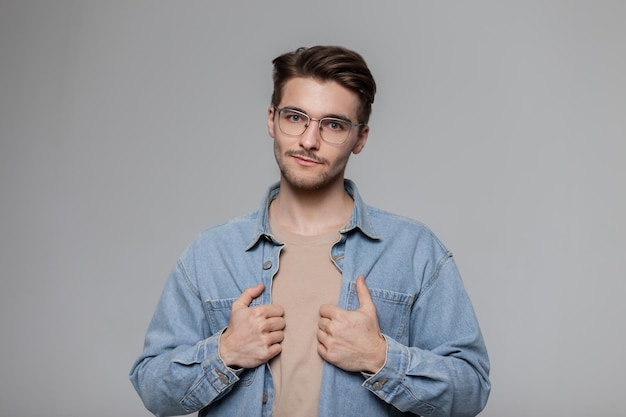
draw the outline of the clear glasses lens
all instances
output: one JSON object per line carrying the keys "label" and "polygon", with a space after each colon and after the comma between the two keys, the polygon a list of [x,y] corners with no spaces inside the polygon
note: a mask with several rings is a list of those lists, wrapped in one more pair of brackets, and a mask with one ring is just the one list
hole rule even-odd
{"label": "clear glasses lens", "polygon": [[[278,118],[280,131],[288,135],[295,136],[299,136],[303,134],[309,125],[311,121],[310,117],[304,113],[295,110],[285,109],[280,109]],[[334,118],[323,118],[318,121],[322,139],[331,143],[341,144],[347,139],[352,128],[352,124],[343,120]]]}
{"label": "clear glasses lens", "polygon": [[282,132],[288,135],[298,136],[303,134],[307,127],[309,123],[309,118],[306,114],[296,111],[287,109],[283,109],[279,111],[279,126]]}

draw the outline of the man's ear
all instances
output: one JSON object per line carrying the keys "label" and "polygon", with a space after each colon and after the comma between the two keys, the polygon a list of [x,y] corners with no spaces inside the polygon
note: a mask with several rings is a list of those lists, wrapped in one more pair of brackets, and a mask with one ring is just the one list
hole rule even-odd
{"label": "man's ear", "polygon": [[268,122],[267,120],[268,126],[268,132],[270,137],[275,138],[275,127],[274,120],[275,110],[273,106],[269,106],[268,113]]}
{"label": "man's ear", "polygon": [[352,149],[352,154],[356,154],[360,153],[365,146],[368,137],[369,131],[369,126],[365,126],[361,128],[360,129],[358,139]]}

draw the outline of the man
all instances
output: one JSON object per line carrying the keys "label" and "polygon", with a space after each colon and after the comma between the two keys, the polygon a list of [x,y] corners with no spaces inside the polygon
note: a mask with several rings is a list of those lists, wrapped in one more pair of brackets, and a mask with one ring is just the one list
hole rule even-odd
{"label": "man", "polygon": [[268,127],[280,173],[280,182],[271,187],[257,212],[204,231],[180,258],[166,285],[146,337],[144,352],[133,366],[130,378],[147,408],[158,416],[177,415],[199,411],[199,416],[329,416],[476,416],[485,405],[490,389],[489,362],[479,327],[451,254],[427,228],[417,222],[366,206],[353,183],[343,177],[350,154],[362,152],[369,134],[368,121],[377,85],[361,55],[341,47],[317,46],[283,54],[274,60],[274,91],[268,113]]}

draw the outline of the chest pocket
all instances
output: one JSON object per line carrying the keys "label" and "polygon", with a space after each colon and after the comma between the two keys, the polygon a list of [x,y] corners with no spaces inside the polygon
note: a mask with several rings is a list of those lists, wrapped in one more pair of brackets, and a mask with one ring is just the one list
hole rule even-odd
{"label": "chest pocket", "polygon": [[[376,288],[369,288],[372,299],[376,307],[380,328],[383,333],[402,343],[408,343],[408,328],[410,317],[411,308],[415,299],[414,295]],[[356,286],[354,282],[349,283],[348,293],[347,310],[356,310],[359,306],[358,297],[356,293]]]}
{"label": "chest pocket", "polygon": [[[221,330],[227,326],[229,321],[232,305],[236,300],[236,298],[224,298],[226,299],[205,300],[204,304],[205,308],[205,312],[209,325],[210,333],[213,334]],[[260,305],[259,298],[256,298],[251,302],[250,307]]]}

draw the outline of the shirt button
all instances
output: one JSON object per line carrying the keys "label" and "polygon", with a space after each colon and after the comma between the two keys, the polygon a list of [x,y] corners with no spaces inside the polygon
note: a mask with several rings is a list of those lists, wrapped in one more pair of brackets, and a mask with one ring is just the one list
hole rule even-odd
{"label": "shirt button", "polygon": [[373,384],[372,388],[377,391],[382,389],[384,384],[388,381],[387,380],[386,378],[381,381],[377,381]]}
{"label": "shirt button", "polygon": [[272,267],[272,263],[271,260],[268,260],[264,262],[262,267],[263,267],[264,270],[267,270],[271,268]]}
{"label": "shirt button", "polygon": [[218,376],[221,383],[225,385],[229,383],[230,382],[228,376],[224,374],[224,373],[218,370],[217,369]]}
{"label": "shirt button", "polygon": [[263,392],[262,400],[263,404],[266,404],[268,400],[268,396],[267,392]]}

